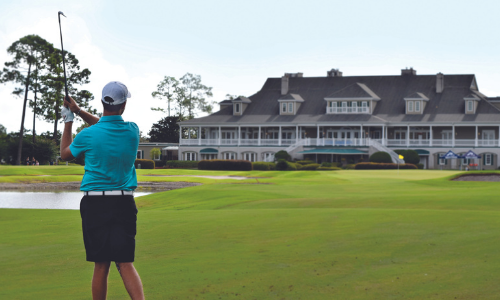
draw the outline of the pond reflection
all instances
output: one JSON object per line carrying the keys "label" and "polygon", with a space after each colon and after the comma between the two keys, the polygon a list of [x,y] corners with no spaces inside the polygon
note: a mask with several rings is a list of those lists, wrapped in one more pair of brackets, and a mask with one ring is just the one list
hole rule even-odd
{"label": "pond reflection", "polygon": [[[15,191],[0,191],[0,208],[12,208],[35,209],[59,209],[78,210],[83,193],[79,191],[45,191],[41,192],[27,191],[21,191],[17,190]],[[136,198],[144,195],[151,194],[151,192],[135,192],[134,195]]]}

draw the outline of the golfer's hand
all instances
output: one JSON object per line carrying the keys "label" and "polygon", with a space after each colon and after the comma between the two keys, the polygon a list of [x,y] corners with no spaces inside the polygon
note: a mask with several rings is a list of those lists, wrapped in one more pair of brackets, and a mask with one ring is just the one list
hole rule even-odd
{"label": "golfer's hand", "polygon": [[66,107],[64,105],[61,111],[61,115],[65,123],[72,122],[73,122],[74,118],[74,114]]}
{"label": "golfer's hand", "polygon": [[74,99],[72,97],[68,96],[69,97],[65,97],[64,106],[69,108],[71,112],[78,112],[80,109],[78,105]]}

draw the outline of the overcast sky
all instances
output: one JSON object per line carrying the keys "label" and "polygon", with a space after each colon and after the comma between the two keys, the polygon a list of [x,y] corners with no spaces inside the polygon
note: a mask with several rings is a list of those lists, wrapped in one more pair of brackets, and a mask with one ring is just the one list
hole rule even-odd
{"label": "overcast sky", "polygon": [[[500,63],[499,21],[500,1],[422,1],[336,1],[332,0],[322,1],[276,1],[270,0],[232,1],[117,1],[97,0],[75,1],[46,0],[42,2],[33,0],[0,1],[0,64],[12,60],[5,50],[14,42],[25,35],[37,34],[60,48],[57,12],[62,10],[68,18],[62,20],[64,48],[77,56],[82,67],[87,68],[92,72],[90,85],[84,86],[96,96],[92,106],[101,110],[100,97],[102,88],[108,81],[117,80],[126,84],[132,95],[123,118],[136,122],[144,133],[149,132],[151,125],[163,117],[163,113],[150,111],[150,107],[166,107],[166,103],[152,98],[151,94],[165,75],[179,78],[187,72],[201,75],[203,84],[213,87],[214,97],[210,100],[223,101],[226,94],[250,96],[259,90],[268,77],[280,77],[286,72],[303,72],[305,76],[325,76],[328,69],[339,68],[345,76],[366,75],[397,75],[404,67],[413,67],[420,74],[476,74],[480,91],[489,96],[500,96]],[[0,122],[9,131],[19,131],[23,104],[22,99],[12,96],[13,85],[0,85]],[[37,121],[37,132],[53,130],[53,124]],[[32,112],[28,108],[25,124],[26,129],[32,129]]]}

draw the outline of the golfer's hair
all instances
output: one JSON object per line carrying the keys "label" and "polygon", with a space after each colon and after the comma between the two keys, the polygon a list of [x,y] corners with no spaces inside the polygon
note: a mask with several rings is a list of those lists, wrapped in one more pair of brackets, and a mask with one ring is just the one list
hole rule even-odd
{"label": "golfer's hair", "polygon": [[116,112],[120,110],[122,108],[123,104],[115,105],[110,105],[105,103],[101,101],[103,105],[104,110],[111,112]]}

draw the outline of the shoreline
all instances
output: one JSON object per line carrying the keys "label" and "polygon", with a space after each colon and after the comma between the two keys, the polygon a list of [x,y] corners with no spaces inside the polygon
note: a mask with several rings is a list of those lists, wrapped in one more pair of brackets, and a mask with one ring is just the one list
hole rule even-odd
{"label": "shoreline", "polygon": [[[81,182],[77,181],[78,182],[48,182],[42,183],[38,182],[26,183],[0,183],[0,191],[15,190],[33,191],[52,190],[58,190],[79,191]],[[142,191],[165,191],[183,188],[188,187],[201,185],[201,183],[189,182],[138,182],[137,192]]]}

